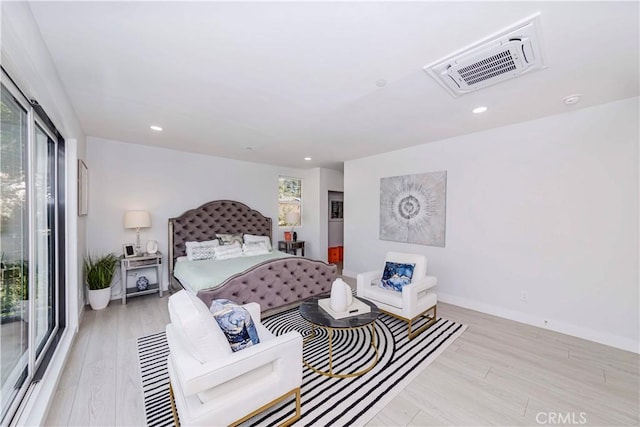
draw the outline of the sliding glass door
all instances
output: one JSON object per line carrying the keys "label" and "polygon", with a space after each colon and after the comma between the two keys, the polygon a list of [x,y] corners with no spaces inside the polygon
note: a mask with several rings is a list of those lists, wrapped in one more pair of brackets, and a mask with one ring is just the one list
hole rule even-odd
{"label": "sliding glass door", "polygon": [[64,150],[60,149],[55,129],[41,109],[30,104],[13,83],[4,79],[1,89],[0,192],[1,197],[0,240],[1,266],[0,279],[0,359],[2,426],[8,424],[22,396],[44,368],[53,348],[56,334],[61,324],[60,302],[64,279],[60,274],[63,248],[58,245],[58,230],[64,219],[64,204],[59,194],[64,174],[57,168],[64,164]]}
{"label": "sliding glass door", "polygon": [[0,369],[2,385],[1,392],[2,416],[4,417],[8,408],[24,384],[27,374],[29,339],[28,335],[29,319],[28,259],[29,255],[28,234],[27,185],[27,144],[28,140],[27,111],[2,85],[0,112],[0,194],[1,198],[0,239],[0,302],[1,306],[0,319]]}
{"label": "sliding glass door", "polygon": [[33,177],[34,235],[35,252],[34,263],[34,277],[35,281],[34,304],[35,339],[36,357],[40,355],[44,349],[48,339],[55,330],[55,293],[57,288],[56,283],[56,252],[55,247],[56,233],[55,202],[56,176],[55,165],[56,142],[36,120],[35,133],[35,146],[33,160],[34,170]]}

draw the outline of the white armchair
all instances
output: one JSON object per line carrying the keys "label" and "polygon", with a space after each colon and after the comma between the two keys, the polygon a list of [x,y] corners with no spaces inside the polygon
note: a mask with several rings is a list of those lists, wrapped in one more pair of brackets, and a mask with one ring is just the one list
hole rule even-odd
{"label": "white armchair", "polygon": [[243,306],[249,311],[261,342],[236,352],[232,352],[228,342],[206,305],[197,297],[185,291],[181,291],[169,297],[169,312],[172,322],[166,327],[167,339],[170,350],[168,365],[172,394],[180,424],[186,426],[237,425],[275,404],[295,396],[296,413],[282,425],[288,425],[300,418],[300,388],[302,381],[302,336],[297,332],[289,332],[280,336],[274,336],[260,322],[260,306],[254,302]]}
{"label": "white armchair", "polygon": [[[427,276],[427,260],[425,256],[417,254],[410,254],[395,252],[387,252],[385,262],[392,262],[404,264],[415,264],[411,283],[403,287],[401,292],[385,289],[379,286],[383,273],[383,269],[357,274],[357,296],[373,301],[382,311],[408,322],[409,340],[413,338],[425,330],[437,320],[436,315],[437,295],[430,289],[437,285],[437,278],[433,276]],[[412,326],[413,322],[423,316],[429,320],[417,330],[413,331]]]}

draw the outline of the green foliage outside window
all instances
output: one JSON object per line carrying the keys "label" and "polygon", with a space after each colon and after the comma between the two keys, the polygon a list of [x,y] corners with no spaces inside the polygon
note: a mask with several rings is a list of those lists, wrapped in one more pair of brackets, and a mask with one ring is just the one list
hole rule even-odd
{"label": "green foliage outside window", "polygon": [[293,226],[301,226],[301,219],[299,219],[297,223],[291,224],[286,221],[286,217],[289,212],[294,212],[298,214],[298,218],[301,218],[302,190],[302,180],[298,178],[283,177],[279,177],[278,198],[279,205],[278,218],[278,224],[280,227]]}
{"label": "green foliage outside window", "polygon": [[28,263],[25,259],[12,263],[0,262],[0,314],[2,318],[6,318],[16,316],[20,314],[22,305],[19,303],[24,300],[28,300]]}

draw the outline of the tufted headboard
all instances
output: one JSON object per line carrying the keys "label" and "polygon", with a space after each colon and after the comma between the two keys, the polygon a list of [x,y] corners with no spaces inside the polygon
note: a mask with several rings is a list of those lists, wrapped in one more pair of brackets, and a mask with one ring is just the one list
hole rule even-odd
{"label": "tufted headboard", "polygon": [[173,281],[173,268],[176,258],[185,255],[185,242],[190,241],[201,241],[214,239],[217,233],[234,233],[251,234],[272,237],[272,219],[240,202],[228,200],[218,200],[206,203],[197,208],[186,211],[178,217],[169,219],[169,280]]}

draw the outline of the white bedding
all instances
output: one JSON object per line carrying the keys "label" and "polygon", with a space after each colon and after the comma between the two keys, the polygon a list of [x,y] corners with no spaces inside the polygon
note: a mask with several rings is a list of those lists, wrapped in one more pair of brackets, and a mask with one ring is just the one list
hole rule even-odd
{"label": "white bedding", "polygon": [[184,286],[194,294],[201,290],[217,287],[230,277],[265,261],[281,258],[291,257],[292,255],[277,251],[272,251],[267,254],[251,256],[242,256],[230,259],[218,260],[214,259],[190,261],[188,260],[183,260],[176,263],[174,269],[174,275],[180,282]]}

